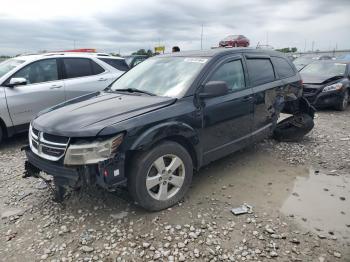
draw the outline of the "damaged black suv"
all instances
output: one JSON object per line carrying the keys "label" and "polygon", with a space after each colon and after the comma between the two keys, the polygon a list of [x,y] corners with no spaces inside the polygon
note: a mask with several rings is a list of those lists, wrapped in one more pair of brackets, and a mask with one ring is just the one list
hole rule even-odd
{"label": "damaged black suv", "polygon": [[[26,166],[26,176],[40,177],[40,170],[52,176],[56,190],[56,198],[61,200],[66,188],[79,188],[83,185],[96,184],[108,190],[114,190],[121,185],[126,185],[131,195],[138,204],[148,210],[159,210],[172,206],[183,198],[191,183],[193,171],[215,160],[275,133],[278,138],[304,136],[313,126],[313,109],[302,96],[302,84],[299,74],[292,63],[280,52],[243,48],[235,48],[195,52],[185,52],[153,57],[127,72],[102,92],[97,92],[71,100],[42,112],[32,121],[29,132],[30,145],[24,148],[27,156]],[[277,124],[280,112],[294,115]]]}

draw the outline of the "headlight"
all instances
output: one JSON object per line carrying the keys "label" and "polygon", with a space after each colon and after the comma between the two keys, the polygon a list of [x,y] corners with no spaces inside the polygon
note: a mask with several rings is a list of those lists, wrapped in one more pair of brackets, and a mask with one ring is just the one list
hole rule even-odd
{"label": "headlight", "polygon": [[334,84],[327,86],[323,88],[322,92],[326,92],[339,90],[342,89],[343,85],[342,83],[338,83]]}
{"label": "headlight", "polygon": [[122,142],[123,138],[123,134],[120,134],[115,137],[100,141],[96,141],[89,143],[83,143],[85,142],[75,144],[71,144],[68,148],[65,155],[64,164],[67,165],[74,165],[93,164],[112,158],[115,154],[119,146]]}

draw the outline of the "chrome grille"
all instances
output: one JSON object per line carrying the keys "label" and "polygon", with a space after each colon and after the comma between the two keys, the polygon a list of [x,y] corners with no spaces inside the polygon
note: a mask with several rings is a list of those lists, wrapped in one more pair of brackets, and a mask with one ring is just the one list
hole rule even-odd
{"label": "chrome grille", "polygon": [[29,131],[29,138],[31,150],[36,154],[41,157],[45,159],[53,161],[57,161],[63,157],[69,143],[69,138],[60,136],[53,135],[41,132],[30,126]]}

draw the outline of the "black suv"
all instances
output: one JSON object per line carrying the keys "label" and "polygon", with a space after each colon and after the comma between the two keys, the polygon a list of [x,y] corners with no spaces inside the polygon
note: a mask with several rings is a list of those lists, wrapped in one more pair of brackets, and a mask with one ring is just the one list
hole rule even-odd
{"label": "black suv", "polygon": [[208,51],[175,53],[151,58],[130,70],[112,84],[105,91],[92,93],[56,106],[40,113],[31,123],[29,134],[30,145],[24,148],[27,156],[26,175],[38,177],[41,170],[53,176],[56,189],[56,198],[61,199],[67,187],[77,187],[88,184],[96,184],[111,191],[125,183],[135,201],[148,210],[159,210],[172,206],[183,198],[191,183],[193,171],[215,160],[269,136],[275,130],[280,111],[295,115],[290,121],[282,121],[281,127],[296,135],[293,123],[307,116],[313,120],[313,110],[302,96],[302,84],[299,74],[293,64],[280,52],[243,48],[234,49],[217,49]]}

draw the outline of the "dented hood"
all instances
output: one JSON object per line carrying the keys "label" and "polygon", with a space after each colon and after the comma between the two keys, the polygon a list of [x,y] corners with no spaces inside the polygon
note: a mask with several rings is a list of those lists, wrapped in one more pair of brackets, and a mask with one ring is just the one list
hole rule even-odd
{"label": "dented hood", "polygon": [[110,125],[116,124],[126,120],[167,106],[177,100],[173,98],[143,95],[133,95],[117,93],[101,92],[102,93],[93,94],[69,101],[53,108],[39,115],[32,123],[35,128],[41,131],[56,135],[72,137],[82,137],[95,136],[104,128]]}
{"label": "dented hood", "polygon": [[305,74],[301,73],[301,76],[303,80],[303,83],[308,84],[325,84],[343,77],[344,76],[333,76],[319,75],[315,75]]}

